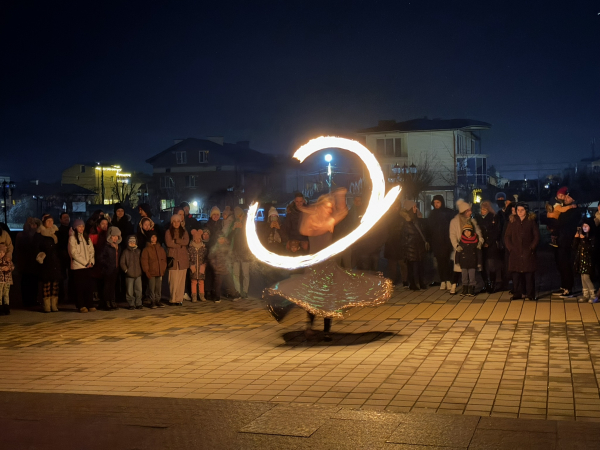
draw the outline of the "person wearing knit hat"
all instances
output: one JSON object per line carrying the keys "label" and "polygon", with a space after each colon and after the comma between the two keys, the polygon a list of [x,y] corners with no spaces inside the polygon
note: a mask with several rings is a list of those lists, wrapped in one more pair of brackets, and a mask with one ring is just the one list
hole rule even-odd
{"label": "person wearing knit hat", "polygon": [[456,288],[462,277],[462,269],[456,255],[457,249],[460,245],[463,234],[462,233],[463,227],[467,224],[471,225],[479,239],[477,245],[480,249],[484,244],[481,231],[475,218],[472,217],[471,205],[463,199],[457,199],[455,204],[459,212],[452,220],[450,224],[449,234],[451,243],[455,251],[454,266],[454,278],[450,290],[450,294],[454,295],[456,292]]}
{"label": "person wearing knit hat", "polygon": [[146,235],[148,240],[142,251],[140,261],[142,268],[143,276],[146,280],[147,286],[146,292],[149,299],[150,308],[155,309],[158,307],[162,308],[166,306],[161,301],[161,297],[162,279],[167,268],[167,256],[165,251],[159,243],[157,233],[153,230],[149,230]]}
{"label": "person wearing knit hat", "polygon": [[121,231],[118,227],[113,226],[108,229],[107,233],[106,244],[104,245],[98,258],[99,267],[102,269],[102,273],[104,285],[102,292],[102,297],[105,310],[114,310],[118,309],[115,296],[116,290],[115,288],[119,274],[119,262],[121,254],[121,250],[120,245],[122,241]]}
{"label": "person wearing knit hat", "polygon": [[141,279],[142,271],[140,259],[141,259],[141,251],[137,245],[137,239],[135,235],[132,235],[127,238],[127,246],[123,251],[120,260],[120,266],[126,277],[126,299],[130,310],[138,309],[142,309],[142,284]]}
{"label": "person wearing knit hat", "polygon": [[76,230],[79,226],[85,226],[85,222],[81,219],[75,219],[72,224],[72,228]]}
{"label": "person wearing knit hat", "polygon": [[479,244],[479,239],[477,235],[474,231],[474,226],[468,222],[463,227],[460,242],[456,249],[457,255],[457,261],[461,267],[462,283],[463,287],[461,296],[476,296],[474,292],[476,284],[475,274],[478,269],[481,270],[481,252]]}
{"label": "person wearing knit hat", "polygon": [[7,247],[5,243],[0,243],[0,314],[10,315],[9,298],[10,287],[13,283],[12,276],[12,272],[14,269],[14,264],[6,257],[7,253]]}
{"label": "person wearing knit hat", "polygon": [[268,227],[267,244],[272,247],[270,251],[277,253],[281,250],[280,248],[282,240],[280,232],[281,226],[279,219],[279,214],[277,210],[274,206],[271,206],[268,212]]}
{"label": "person wearing knit hat", "polygon": [[147,203],[142,203],[138,205],[138,211],[141,217],[145,217],[152,218],[152,211],[150,205]]}
{"label": "person wearing knit hat", "polygon": [[[428,237],[433,255],[437,262],[437,269],[440,281],[440,290],[450,290],[452,284],[453,274],[453,265],[451,257],[453,249],[449,236],[450,223],[456,213],[446,206],[444,195],[435,195],[432,200],[431,204],[434,208],[430,212],[427,222]],[[436,286],[436,283],[431,284]]]}
{"label": "person wearing knit hat", "polygon": [[494,206],[491,201],[482,201],[480,206],[481,214],[477,216],[477,222],[479,225],[482,233],[482,237],[486,244],[482,248],[482,276],[484,283],[484,287],[479,293],[492,293],[502,288],[502,272],[504,253],[502,246],[502,242],[503,220],[501,215],[496,213]]}
{"label": "person wearing knit hat", "polygon": [[165,232],[165,242],[167,249],[167,255],[170,259],[168,270],[169,287],[170,291],[170,304],[175,305],[182,306],[185,299],[186,276],[189,268],[189,257],[187,252],[187,248],[190,238],[188,233],[182,226],[182,218],[178,215],[174,215],[171,219],[170,229]]}

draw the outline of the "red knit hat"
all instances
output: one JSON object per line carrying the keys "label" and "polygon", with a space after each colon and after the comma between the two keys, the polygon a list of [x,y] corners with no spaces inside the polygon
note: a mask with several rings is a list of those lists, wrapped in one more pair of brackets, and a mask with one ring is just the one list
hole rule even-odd
{"label": "red knit hat", "polygon": [[569,194],[568,187],[564,186],[557,191],[557,195],[565,195],[565,196]]}

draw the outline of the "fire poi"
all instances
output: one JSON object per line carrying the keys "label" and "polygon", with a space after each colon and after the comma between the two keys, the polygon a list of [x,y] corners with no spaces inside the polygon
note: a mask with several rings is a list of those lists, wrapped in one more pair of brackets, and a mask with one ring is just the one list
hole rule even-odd
{"label": "fire poi", "polygon": [[301,162],[314,153],[327,148],[340,148],[354,153],[364,162],[370,177],[372,188],[370,200],[358,227],[336,242],[332,242],[332,230],[347,214],[344,189],[320,197],[315,204],[302,208],[301,234],[309,237],[312,254],[299,256],[282,256],[266,250],[257,236],[254,220],[259,203],[253,203],[249,209],[246,225],[246,232],[249,249],[259,260],[272,266],[287,269],[307,268],[303,274],[294,275],[264,290],[264,295],[271,313],[279,320],[284,316],[285,303],[298,305],[307,311],[311,317],[318,316],[327,318],[340,317],[350,308],[358,306],[375,306],[383,303],[391,297],[392,282],[381,275],[358,272],[341,268],[332,257],[343,251],[367,233],[388,210],[398,197],[401,189],[396,185],[385,195],[385,180],[379,164],[374,155],[360,143],[349,139],[337,137],[320,137],[310,141],[295,152],[294,157]]}

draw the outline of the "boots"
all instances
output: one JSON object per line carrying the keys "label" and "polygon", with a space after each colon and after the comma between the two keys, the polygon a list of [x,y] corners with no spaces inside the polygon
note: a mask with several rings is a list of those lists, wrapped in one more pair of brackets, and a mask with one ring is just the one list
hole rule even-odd
{"label": "boots", "polygon": [[207,301],[205,297],[204,293],[199,293],[198,296],[200,301],[203,302]]}
{"label": "boots", "polygon": [[484,282],[484,284],[483,289],[479,292],[482,293],[487,293],[491,292],[489,290],[489,284],[488,282]]}
{"label": "boots", "polygon": [[110,303],[111,308],[114,310],[120,309],[119,308],[117,304],[116,301],[112,300]]}
{"label": "boots", "polygon": [[196,303],[194,302],[198,302],[198,294],[196,293],[192,293],[191,302]]}
{"label": "boots", "polygon": [[460,295],[463,296],[467,296],[469,291],[469,286],[463,285],[462,287],[462,291]]}
{"label": "boots", "polygon": [[454,283],[452,284],[451,285],[449,293],[452,295],[455,295],[456,294],[456,290],[457,286],[456,283]]}
{"label": "boots", "polygon": [[51,297],[44,297],[43,300],[43,309],[45,313],[51,312]]}
{"label": "boots", "polygon": [[579,302],[585,302],[589,301],[590,297],[590,291],[587,289],[583,289],[582,292],[582,294],[578,299]]}
{"label": "boots", "polygon": [[471,297],[475,297],[475,286],[468,286],[467,292],[467,296]]}
{"label": "boots", "polygon": [[59,311],[58,306],[58,296],[55,296],[51,297],[51,311],[53,312],[57,312]]}

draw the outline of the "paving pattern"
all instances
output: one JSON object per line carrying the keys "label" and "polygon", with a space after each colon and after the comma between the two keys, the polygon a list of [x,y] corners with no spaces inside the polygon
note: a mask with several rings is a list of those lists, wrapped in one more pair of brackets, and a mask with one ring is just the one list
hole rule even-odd
{"label": "paving pattern", "polygon": [[508,292],[463,299],[432,287],[424,292],[396,291],[391,301],[377,308],[355,309],[347,319],[333,323],[333,342],[325,343],[319,333],[307,340],[302,331],[306,317],[302,310],[295,310],[283,324],[276,323],[267,313],[260,300],[197,304],[156,310],[85,313],[66,312],[49,314],[19,311],[0,320],[0,391],[105,394],[112,395],[262,401],[295,405],[299,404],[407,412],[427,412],[520,418],[600,421],[600,400],[598,382],[600,374],[600,304],[578,303],[572,300],[510,301]]}

